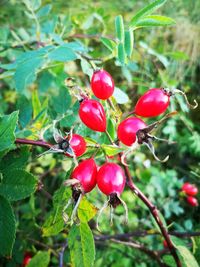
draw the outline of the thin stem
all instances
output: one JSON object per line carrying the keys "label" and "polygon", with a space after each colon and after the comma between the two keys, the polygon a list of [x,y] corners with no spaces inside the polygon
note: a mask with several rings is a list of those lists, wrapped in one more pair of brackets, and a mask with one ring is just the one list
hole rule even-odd
{"label": "thin stem", "polygon": [[[141,200],[148,208],[154,218],[160,229],[162,234],[166,241],[169,249],[176,263],[177,267],[181,267],[182,265],[179,258],[175,248],[171,240],[167,231],[167,230],[163,224],[161,219],[160,218],[158,209],[153,205],[150,201],[140,190],[132,181],[131,175],[129,170],[128,166],[123,165],[124,170],[127,177],[127,182],[128,186]],[[121,152],[120,155],[121,157]]]}
{"label": "thin stem", "polygon": [[32,145],[37,146],[48,148],[48,149],[52,147],[53,145],[46,142],[42,140],[37,140],[23,139],[17,138],[15,141],[16,145],[17,144]]}

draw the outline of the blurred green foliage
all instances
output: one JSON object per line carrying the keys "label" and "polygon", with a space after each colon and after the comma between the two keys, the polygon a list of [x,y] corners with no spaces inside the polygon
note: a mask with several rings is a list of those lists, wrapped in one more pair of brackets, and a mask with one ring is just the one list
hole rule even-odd
{"label": "blurred green foliage", "polygon": [[[179,88],[186,92],[191,103],[195,98],[200,104],[200,37],[200,26],[200,1],[175,0],[169,1],[158,10],[156,14],[170,17],[176,21],[175,25],[164,27],[145,27],[134,31],[134,40],[133,51],[125,47],[126,53],[120,47],[124,45],[120,39],[123,34],[122,23],[119,16],[116,23],[115,17],[122,15],[126,32],[130,29],[129,24],[134,14],[150,2],[146,0],[138,1],[90,1],[53,1],[43,0],[39,9],[40,0],[29,1],[1,0],[0,8],[0,116],[19,110],[19,121],[16,131],[16,137],[38,139],[45,129],[45,140],[52,141],[52,120],[58,120],[57,126],[62,132],[69,131],[71,126],[74,125],[74,131],[101,144],[108,144],[107,138],[102,134],[93,132],[80,123],[78,116],[78,103],[66,88],[64,80],[69,77],[74,77],[79,85],[89,91],[89,78],[92,73],[91,63],[103,67],[112,75],[116,85],[119,90],[116,94],[116,101],[123,112],[132,111],[139,96],[149,88],[160,87]],[[177,110],[178,114],[168,120],[156,130],[155,135],[174,141],[173,145],[160,142],[155,144],[157,154],[161,156],[171,155],[169,161],[163,164],[156,162],[144,146],[128,158],[134,181],[158,208],[163,215],[170,230],[175,231],[198,231],[200,227],[199,208],[190,208],[180,192],[183,182],[188,181],[200,186],[200,117],[199,108],[190,111],[181,96],[175,96],[171,101],[169,111]],[[43,148],[17,148],[17,150],[9,152],[3,159],[0,165],[0,172],[4,175],[5,170],[14,162],[13,168],[22,170],[24,179],[29,177],[33,184],[30,192],[25,192],[20,201],[12,203],[16,219],[17,229],[12,260],[1,258],[0,264],[7,267],[19,266],[22,261],[24,252],[29,251],[38,258],[45,257],[48,266],[49,256],[39,250],[48,250],[51,255],[50,266],[58,266],[59,256],[67,237],[69,229],[65,228],[61,216],[56,217],[57,231],[63,230],[60,234],[49,236],[44,234],[44,230],[51,232],[52,217],[57,211],[53,205],[56,200],[61,206],[69,199],[69,191],[65,192],[60,199],[56,199],[56,195],[72,166],[72,160],[61,155],[46,154],[40,158],[36,156],[43,152]],[[102,232],[106,234],[126,233],[141,230],[155,230],[154,222],[145,206],[128,189],[121,196],[126,201],[129,211],[129,225],[123,226],[123,209],[120,205],[115,211],[113,227],[109,226],[107,210],[100,221]],[[96,243],[96,258],[94,266],[111,266],[115,267],[128,266],[145,267],[158,265],[149,256],[136,249],[107,241]],[[161,235],[150,235],[143,237],[134,237],[133,241],[141,242],[152,250],[158,250],[163,248]],[[106,199],[96,189],[88,195],[89,202],[100,208]],[[199,259],[199,238],[194,239],[184,239],[184,243],[190,248],[192,243],[196,258]],[[36,176],[43,185],[43,189],[31,194],[34,190],[34,179],[29,172]],[[64,266],[70,266],[70,250],[64,249]],[[116,138],[114,131],[115,122],[109,121],[109,131],[111,137]],[[95,217],[90,222],[91,228],[96,236]],[[82,229],[90,240],[90,230],[83,224]],[[104,162],[101,153],[97,153],[97,160],[99,165]],[[74,239],[79,228],[69,232]],[[87,150],[85,157],[93,154],[94,150]],[[0,159],[5,153],[5,148],[0,150]],[[48,198],[49,194],[54,196],[54,203]],[[106,113],[110,116],[109,108],[105,105]],[[12,213],[10,224],[15,223]],[[121,30],[116,37],[116,31],[117,27]],[[31,196],[24,200],[26,193]],[[35,11],[29,8],[30,2]],[[148,118],[147,123],[155,121]],[[6,201],[5,207],[10,207]]]}

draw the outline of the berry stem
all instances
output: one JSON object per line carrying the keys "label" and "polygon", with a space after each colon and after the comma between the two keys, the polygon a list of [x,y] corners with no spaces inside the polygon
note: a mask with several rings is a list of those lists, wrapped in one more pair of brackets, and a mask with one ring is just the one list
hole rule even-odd
{"label": "berry stem", "polygon": [[53,145],[46,142],[42,140],[37,140],[23,139],[17,138],[15,141],[16,144],[18,144],[31,145],[43,147],[50,149]]}

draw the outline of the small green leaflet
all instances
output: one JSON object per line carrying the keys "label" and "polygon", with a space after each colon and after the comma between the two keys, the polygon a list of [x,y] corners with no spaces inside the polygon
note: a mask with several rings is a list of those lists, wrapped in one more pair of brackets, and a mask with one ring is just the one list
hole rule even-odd
{"label": "small green leaflet", "polygon": [[49,53],[48,54],[48,58],[53,61],[57,61],[64,62],[71,61],[77,59],[77,56],[72,49],[67,47],[63,45],[64,46],[59,46],[54,49],[54,50]]}
{"label": "small green leaflet", "polygon": [[103,148],[107,156],[113,156],[121,152],[122,150],[123,152],[123,149],[113,145],[107,145],[103,144],[101,147]]}
{"label": "small green leaflet", "polygon": [[95,258],[95,249],[94,240],[91,229],[90,228],[87,223],[85,223],[81,222],[79,226],[74,224],[70,230],[68,237],[68,242],[69,246],[72,265],[72,266],[77,267],[89,267],[93,266]]}
{"label": "small green leaflet", "polygon": [[134,25],[137,27],[144,27],[161,26],[167,26],[172,25],[176,23],[174,19],[165,16],[155,15],[150,15],[152,16],[147,16],[138,20],[136,24]]}
{"label": "small green leaflet", "polygon": [[138,21],[139,19],[149,15],[162,6],[167,0],[155,0],[155,1],[146,6],[137,12],[131,20],[130,24],[128,25],[131,27],[135,26],[135,25]]}
{"label": "small green leaflet", "polygon": [[124,65],[126,61],[126,57],[124,45],[125,44],[119,43],[117,47],[117,53],[118,57],[117,55],[119,62],[122,64],[120,65]]}
{"label": "small green leaflet", "polygon": [[0,117],[0,152],[9,149],[13,149],[14,147],[15,136],[14,133],[18,119],[18,111],[16,111],[8,115],[6,115],[2,117]]}
{"label": "small green leaflet", "polygon": [[123,17],[120,15],[116,17],[115,20],[115,24],[116,36],[121,43],[125,42],[124,41],[124,28]]}
{"label": "small green leaflet", "polygon": [[37,253],[31,260],[28,264],[27,267],[47,267],[49,266],[50,258],[50,252],[40,251],[37,252]]}
{"label": "small green leaflet", "polygon": [[71,196],[71,189],[64,186],[62,186],[54,193],[53,200],[53,208],[46,220],[42,228],[43,236],[49,236],[56,235],[62,231],[64,229],[65,225],[62,215],[63,210],[64,206],[68,203],[68,201]]}
{"label": "small green leaflet", "polygon": [[185,263],[186,267],[199,267],[199,265],[196,260],[192,253],[184,246],[176,246],[176,248],[179,252],[182,258],[184,263]]}
{"label": "small green leaflet", "polygon": [[128,95],[123,91],[119,88],[117,87],[116,86],[114,92],[113,96],[118,104],[124,104],[128,103],[129,99]]}
{"label": "small green leaflet", "polygon": [[23,199],[29,196],[33,193],[35,192],[37,184],[37,179],[31,174],[21,169],[11,169],[3,174],[3,178],[0,184],[0,195],[2,195],[11,201],[15,201]]}
{"label": "small green leaflet", "polygon": [[101,37],[100,40],[112,53],[115,48],[116,46],[116,44],[113,40],[103,37]]}
{"label": "small green leaflet", "polygon": [[11,206],[7,199],[0,195],[0,241],[1,239],[0,246],[0,255],[2,256],[11,257],[13,245],[15,240],[16,224],[16,223],[13,211]]}
{"label": "small green leaflet", "polygon": [[98,209],[85,198],[87,197],[83,197],[79,205],[78,210],[78,217],[81,222],[85,222],[85,223],[91,220],[96,214]]}
{"label": "small green leaflet", "polygon": [[125,33],[125,40],[124,42],[126,55],[129,57],[131,57],[133,49],[134,41],[134,39],[133,30],[129,29],[131,30],[127,30]]}

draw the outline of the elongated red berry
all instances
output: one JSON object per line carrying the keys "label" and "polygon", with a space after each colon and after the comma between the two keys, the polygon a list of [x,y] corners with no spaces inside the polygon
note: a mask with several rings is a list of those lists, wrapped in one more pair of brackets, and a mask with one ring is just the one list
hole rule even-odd
{"label": "elongated red berry", "polygon": [[130,117],[132,118],[128,118],[121,122],[118,127],[117,134],[120,141],[124,144],[128,146],[131,146],[136,140],[136,135],[137,131],[146,127],[146,126],[145,122],[140,119],[136,117]]}
{"label": "elongated red berry", "polygon": [[159,115],[165,112],[169,105],[170,101],[170,94],[167,92],[162,88],[152,88],[154,89],[149,89],[145,94],[141,96],[137,102],[134,110],[134,114],[144,117],[154,117]]}
{"label": "elongated red berry", "polygon": [[96,185],[97,167],[95,162],[93,158],[89,159],[87,159],[82,161],[73,171],[71,175],[72,180],[73,179],[77,179],[80,183],[84,192],[86,193],[91,191]]}
{"label": "elongated red berry", "polygon": [[188,203],[189,204],[194,207],[198,206],[198,201],[195,197],[191,196],[188,196],[186,199]]}
{"label": "elongated red berry", "polygon": [[104,100],[109,98],[113,94],[114,90],[114,82],[110,74],[104,70],[102,68],[101,70],[95,71],[93,74],[91,81],[91,87],[94,94],[97,98]]}
{"label": "elongated red berry", "polygon": [[194,185],[187,182],[185,183],[184,183],[182,187],[182,191],[186,193],[187,195],[194,196],[198,193],[198,188]]}
{"label": "elongated red berry", "polygon": [[[72,137],[69,143],[71,147],[72,148],[74,153],[75,153],[76,157],[78,157],[84,154],[86,150],[86,143],[84,139],[81,135],[76,134],[72,134]],[[67,156],[70,156],[68,155],[70,154],[66,153]]]}
{"label": "elongated red berry", "polygon": [[120,195],[124,189],[125,183],[125,176],[124,172],[120,166],[118,164],[114,163],[104,163],[100,168],[97,175],[97,183],[98,187],[102,193],[103,192],[106,195],[110,195],[114,193],[118,194]]}
{"label": "elongated red berry", "polygon": [[80,118],[85,125],[89,128],[95,131],[104,132],[106,129],[106,117],[104,109],[102,105],[98,101],[91,99],[85,99],[81,102],[80,106],[79,113]]}

